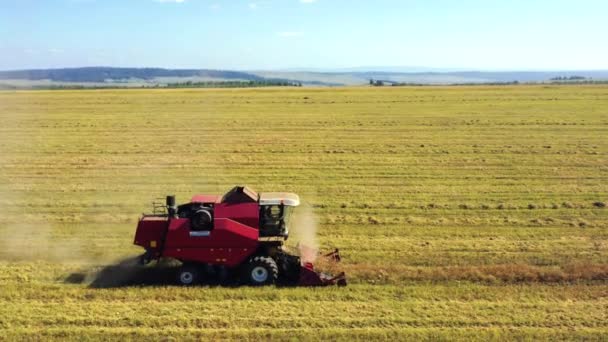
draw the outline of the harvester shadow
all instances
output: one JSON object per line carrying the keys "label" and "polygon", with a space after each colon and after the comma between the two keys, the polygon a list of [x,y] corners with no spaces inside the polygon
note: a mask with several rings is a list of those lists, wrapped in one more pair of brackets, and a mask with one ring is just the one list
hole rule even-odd
{"label": "harvester shadow", "polygon": [[[73,284],[82,284],[89,283],[89,288],[94,288],[96,289],[107,288],[136,287],[141,286],[181,286],[177,284],[177,275],[180,267],[179,264],[169,262],[146,266],[139,265],[135,259],[130,258],[121,261],[115,264],[72,273],[63,279],[64,283]],[[222,279],[210,276],[205,278],[196,285],[203,286],[238,287],[247,285],[241,284],[233,278],[229,276]]]}
{"label": "harvester shadow", "polygon": [[[89,283],[88,287],[95,289],[104,289],[134,287],[147,287],[169,286],[182,287],[176,280],[179,267],[124,267],[114,265],[105,267],[95,272],[89,272],[85,271],[72,273],[63,279],[64,283],[69,284],[80,284]],[[207,287],[220,287],[229,288],[250,287],[251,285],[241,283],[232,277],[228,277],[225,279],[219,279],[216,277],[210,277],[200,281],[192,286]],[[273,286],[284,288],[299,287],[294,283],[278,283]]]}
{"label": "harvester shadow", "polygon": [[[163,266],[155,266],[143,267],[139,266],[129,267],[110,265],[95,271],[84,271],[71,273],[62,280],[67,284],[84,284],[89,283],[88,287],[94,289],[104,289],[134,287],[147,287],[170,286],[183,287],[177,283],[177,278],[178,266],[167,267]],[[228,288],[251,287],[251,285],[241,283],[233,277],[229,276],[223,280],[216,277],[210,277],[202,280],[192,286],[207,287],[219,287]],[[286,283],[282,282],[274,285],[275,287],[288,288],[299,287],[299,285],[292,282]]]}
{"label": "harvester shadow", "polygon": [[[107,266],[96,272],[73,272],[64,279],[64,283],[75,284],[81,284],[90,282],[89,288],[115,288],[145,286],[179,286],[176,282],[177,267],[139,267],[128,268],[113,266]],[[227,281],[220,282],[220,280],[210,279],[206,281],[202,281],[196,285],[206,286],[239,287],[238,283]]]}
{"label": "harvester shadow", "polygon": [[153,266],[144,267],[138,264],[136,258],[127,258],[110,265],[96,267],[72,273],[64,279],[64,283],[75,284],[89,283],[89,288],[109,288],[135,286],[148,286],[170,285],[175,279],[175,275],[177,271],[177,266],[168,264],[160,264]]}
{"label": "harvester shadow", "polygon": [[151,286],[174,285],[178,268],[174,267],[153,266],[149,267],[133,266],[120,266],[112,265],[104,267],[95,274],[91,281],[89,287],[94,288],[111,288],[137,286]]}

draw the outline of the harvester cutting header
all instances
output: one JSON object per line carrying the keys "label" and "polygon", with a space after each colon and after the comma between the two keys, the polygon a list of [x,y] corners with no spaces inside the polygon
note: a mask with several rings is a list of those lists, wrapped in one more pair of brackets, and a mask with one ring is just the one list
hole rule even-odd
{"label": "harvester cutting header", "polygon": [[[298,195],[291,193],[258,193],[247,187],[237,186],[223,196],[209,195],[196,195],[187,203],[177,206],[174,196],[167,196],[164,211],[143,215],[138,224],[134,243],[147,251],[140,257],[143,264],[163,258],[172,258],[181,261],[182,265],[178,273],[178,282],[184,285],[196,284],[204,275],[231,273],[239,282],[253,285],[268,285],[276,283],[295,284],[306,286],[339,285],[347,285],[344,273],[334,276],[315,272],[313,264],[309,262],[302,262],[299,256],[288,253],[283,246],[289,235],[289,219],[293,209],[301,203]],[[341,260],[337,249],[334,252],[320,256],[335,262]]]}

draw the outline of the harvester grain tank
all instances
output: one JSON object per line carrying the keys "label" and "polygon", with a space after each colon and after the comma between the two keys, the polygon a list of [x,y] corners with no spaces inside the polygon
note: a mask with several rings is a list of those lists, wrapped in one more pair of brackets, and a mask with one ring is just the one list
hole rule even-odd
{"label": "harvester grain tank", "polygon": [[[163,258],[170,258],[178,260],[182,263],[177,276],[178,282],[183,285],[195,284],[210,273],[232,274],[242,283],[253,285],[268,285],[278,283],[304,285],[302,286],[347,285],[344,273],[334,276],[316,272],[311,262],[301,262],[300,257],[289,253],[284,245],[289,235],[289,218],[292,212],[300,203],[299,196],[291,193],[258,193],[247,187],[237,186],[222,196],[210,195],[196,195],[187,203],[177,206],[174,196],[167,196],[163,212],[143,215],[138,223],[134,243],[144,248],[145,252],[141,257],[141,262],[145,264]],[[340,253],[336,250],[330,253],[319,256],[335,262],[340,260]]]}

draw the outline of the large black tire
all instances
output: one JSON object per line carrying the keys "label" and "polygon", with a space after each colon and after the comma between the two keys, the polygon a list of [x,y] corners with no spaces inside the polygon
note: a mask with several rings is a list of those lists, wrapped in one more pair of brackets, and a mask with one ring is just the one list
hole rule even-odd
{"label": "large black tire", "polygon": [[177,280],[180,285],[187,286],[191,286],[196,284],[199,282],[201,273],[199,267],[193,264],[183,264],[178,271],[177,276]]}
{"label": "large black tire", "polygon": [[277,263],[270,257],[260,256],[256,256],[251,258],[246,267],[244,277],[247,283],[253,286],[259,286],[272,285],[277,281],[279,273]]}

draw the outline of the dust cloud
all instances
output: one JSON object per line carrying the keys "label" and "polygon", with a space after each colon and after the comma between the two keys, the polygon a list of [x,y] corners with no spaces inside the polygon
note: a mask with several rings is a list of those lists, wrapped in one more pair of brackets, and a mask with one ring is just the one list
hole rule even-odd
{"label": "dust cloud", "polygon": [[313,209],[312,204],[303,201],[299,207],[295,208],[290,224],[290,233],[292,241],[297,241],[297,245],[302,263],[310,262],[314,263],[318,255],[319,247],[317,236],[318,218]]}
{"label": "dust cloud", "polygon": [[33,260],[49,260],[53,261],[74,260],[80,256],[82,251],[85,247],[78,240],[65,240],[53,239],[53,229],[48,223],[12,223],[4,226],[2,230],[3,237],[0,241],[0,253],[1,259],[14,261]]}

